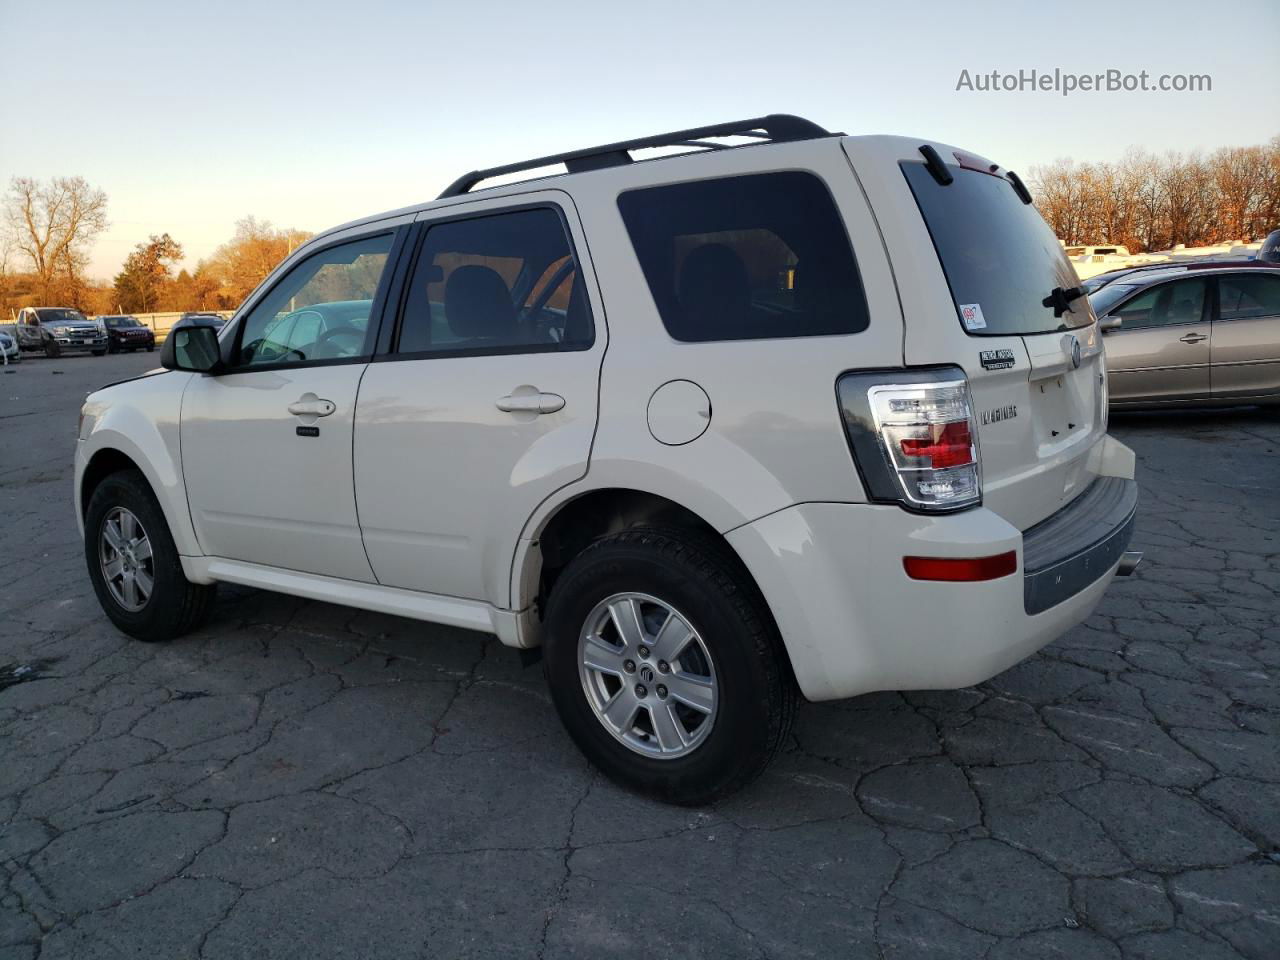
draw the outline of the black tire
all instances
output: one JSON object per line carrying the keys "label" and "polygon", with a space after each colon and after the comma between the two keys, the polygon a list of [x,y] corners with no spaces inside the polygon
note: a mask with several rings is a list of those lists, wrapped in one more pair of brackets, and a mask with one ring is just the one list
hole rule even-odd
{"label": "black tire", "polygon": [[91,350],[91,355],[99,357],[105,355],[107,349],[101,349],[97,350]]}
{"label": "black tire", "polygon": [[[178,552],[158,502],[144,476],[138,470],[125,470],[111,474],[101,481],[90,497],[85,520],[85,557],[91,580],[103,611],[121,631],[139,640],[150,642],[167,641],[185,634],[200,624],[210,611],[217,586],[192,584],[183,574]],[[115,600],[107,586],[98,556],[101,532],[108,513],[115,507],[124,507],[134,514],[148,535],[152,550],[153,591],[145,606],[137,612],[131,612]]]}
{"label": "black tire", "polygon": [[61,357],[61,350],[60,345],[55,342],[50,341],[45,343],[44,347],[44,351],[47,358],[55,359]]}
{"label": "black tire", "polygon": [[114,354],[119,351],[119,347],[114,340],[108,343],[108,353]]}
{"label": "black tire", "polygon": [[155,344],[151,344],[146,347],[146,351],[149,352],[154,352],[155,348]]}
{"label": "black tire", "polygon": [[[798,693],[779,634],[765,603],[738,560],[724,544],[686,529],[637,528],[600,538],[571,561],[556,582],[547,605],[544,670],[555,706],[568,732],[589,760],[620,784],[667,802],[689,805],[705,804],[743,787],[762,772],[785,741],[794,717]],[[649,594],[678,609],[701,636],[714,661],[719,701],[713,726],[703,742],[689,754],[671,759],[643,756],[617,740],[596,715],[584,691],[579,672],[578,638],[593,608],[610,595],[628,592]]]}

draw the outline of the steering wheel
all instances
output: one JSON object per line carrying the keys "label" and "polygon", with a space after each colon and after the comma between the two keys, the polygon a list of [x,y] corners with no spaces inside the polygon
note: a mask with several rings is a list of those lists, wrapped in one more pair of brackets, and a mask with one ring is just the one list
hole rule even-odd
{"label": "steering wheel", "polygon": [[348,324],[322,332],[315,342],[316,349],[339,337],[351,337],[355,338],[353,354],[358,351],[364,340],[366,332]]}

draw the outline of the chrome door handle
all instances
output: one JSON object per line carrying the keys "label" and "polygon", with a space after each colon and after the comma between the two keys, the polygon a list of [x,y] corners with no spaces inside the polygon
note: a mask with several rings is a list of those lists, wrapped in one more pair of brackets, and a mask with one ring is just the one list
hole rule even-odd
{"label": "chrome door handle", "polygon": [[287,406],[288,411],[292,414],[299,416],[327,417],[335,412],[336,406],[332,401],[321,399],[301,399]]}
{"label": "chrome door handle", "polygon": [[1180,338],[1180,341],[1185,343],[1192,344],[1198,343],[1209,338],[1197,333],[1190,333]]}
{"label": "chrome door handle", "polygon": [[496,401],[496,405],[499,410],[505,412],[526,412],[538,414],[547,414],[557,412],[565,406],[565,400],[562,396],[552,393],[544,393],[540,392],[522,395],[507,395]]}

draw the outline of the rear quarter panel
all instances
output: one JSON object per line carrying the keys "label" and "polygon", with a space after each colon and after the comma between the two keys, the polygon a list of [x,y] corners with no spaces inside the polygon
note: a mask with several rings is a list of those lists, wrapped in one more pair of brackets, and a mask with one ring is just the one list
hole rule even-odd
{"label": "rear quarter panel", "polygon": [[[565,500],[585,489],[618,486],[649,491],[679,501],[722,532],[794,503],[806,501],[862,502],[865,498],[845,440],[835,393],[836,377],[850,368],[900,365],[902,361],[902,316],[880,236],[837,139],[724,151],[711,163],[705,155],[664,159],[575,177],[569,189],[581,215],[608,316],[610,341],[602,369],[599,426],[587,478],[560,493]],[[617,197],[625,190],[675,182],[786,170],[803,170],[817,174],[829,187],[846,226],[861,274],[871,318],[868,329],[852,335],[697,343],[677,342],[666,332],[619,211]],[[709,428],[697,440],[678,446],[663,445],[650,434],[647,418],[648,401],[660,385],[679,378],[699,384],[711,400]]]}

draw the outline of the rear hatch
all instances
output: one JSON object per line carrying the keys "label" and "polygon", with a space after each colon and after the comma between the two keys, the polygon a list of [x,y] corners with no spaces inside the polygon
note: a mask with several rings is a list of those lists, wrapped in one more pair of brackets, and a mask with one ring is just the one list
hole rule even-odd
{"label": "rear hatch", "polygon": [[[877,216],[893,266],[905,317],[904,358],[907,365],[958,364],[967,373],[977,417],[984,505],[1024,530],[1053,513],[1086,489],[1097,473],[1096,450],[1106,431],[1105,361],[1095,319],[1085,295],[1064,302],[1062,293],[1080,285],[1060,243],[1033,205],[1024,202],[1008,173],[987,160],[942,144],[897,137],[845,138],[844,148]],[[931,145],[946,168],[934,176],[919,148]]]}

